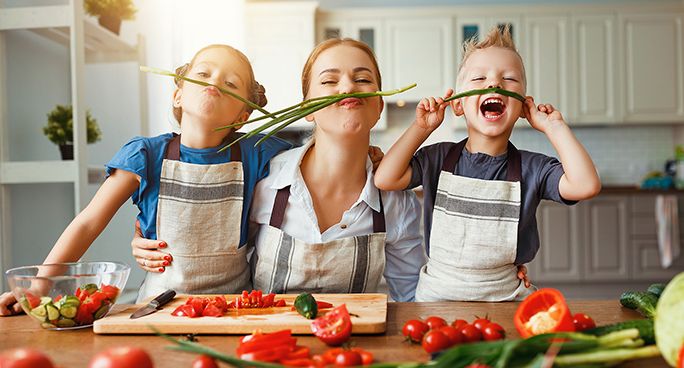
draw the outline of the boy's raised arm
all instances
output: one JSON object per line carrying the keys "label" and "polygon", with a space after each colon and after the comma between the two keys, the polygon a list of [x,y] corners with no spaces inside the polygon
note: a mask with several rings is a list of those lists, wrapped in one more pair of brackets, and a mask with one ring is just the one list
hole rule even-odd
{"label": "boy's raised arm", "polygon": [[559,184],[559,192],[563,199],[576,201],[592,198],[598,194],[601,188],[601,184],[595,167],[589,155],[581,144],[576,138],[564,120],[560,112],[554,109],[553,105],[545,104],[535,105],[533,98],[527,97],[524,108],[525,116],[532,127],[545,134],[558,154],[565,173],[561,178]]}
{"label": "boy's raised arm", "polygon": [[[432,97],[422,99],[416,108],[416,118],[411,125],[394,144],[382,160],[374,176],[374,182],[377,187],[382,190],[403,190],[407,188],[410,183],[412,172],[410,164],[411,159],[415,152],[434,130],[440,126],[444,118],[445,109],[449,105],[443,101],[443,98],[436,98]],[[449,97],[454,92],[450,88],[445,95],[444,99]]]}

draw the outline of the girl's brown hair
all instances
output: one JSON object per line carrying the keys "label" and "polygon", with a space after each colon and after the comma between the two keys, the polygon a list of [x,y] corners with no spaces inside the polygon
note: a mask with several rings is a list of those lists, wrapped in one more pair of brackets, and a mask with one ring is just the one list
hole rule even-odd
{"label": "girl's brown hair", "polygon": [[[232,52],[248,66],[249,74],[249,81],[248,100],[261,107],[265,106],[267,103],[267,99],[265,95],[265,88],[255,80],[253,70],[247,57],[240,51],[228,45],[216,44],[212,44],[201,49],[195,54],[190,62],[176,68],[176,74],[183,76],[190,70],[196,59],[203,51],[213,48],[223,48]],[[173,112],[175,119],[180,123],[182,116],[182,108],[178,107],[174,107]],[[174,81],[178,89],[181,88],[183,84],[183,80],[176,77]],[[251,113],[253,109],[246,105],[247,111]]]}
{"label": "girl's brown hair", "polygon": [[310,82],[311,82],[311,70],[314,63],[322,52],[330,48],[340,45],[348,45],[359,49],[366,53],[370,57],[371,61],[375,68],[378,87],[381,91],[382,86],[381,83],[381,76],[376,58],[371,48],[365,43],[349,38],[332,38],[334,39],[329,39],[318,44],[310,54],[304,66],[301,79],[302,81],[302,86],[303,98],[305,99],[308,94]]}

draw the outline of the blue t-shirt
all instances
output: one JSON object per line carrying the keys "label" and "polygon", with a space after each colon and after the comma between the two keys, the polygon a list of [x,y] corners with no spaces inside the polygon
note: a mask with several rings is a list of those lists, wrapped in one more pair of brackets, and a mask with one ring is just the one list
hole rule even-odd
{"label": "blue t-shirt", "polygon": [[[134,204],[138,206],[140,212],[137,217],[144,238],[157,240],[156,225],[157,208],[162,164],[167,145],[174,136],[171,132],[154,137],[136,137],[132,139],[122,147],[105,167],[108,176],[116,169],[125,170],[138,175],[141,179],[139,188],[131,197]],[[248,222],[249,210],[255,187],[258,181],[268,175],[270,159],[281,151],[291,148],[290,144],[277,138],[268,139],[255,148],[254,144],[264,135],[258,135],[241,140],[239,144],[241,152],[244,175],[244,192],[240,242],[241,246],[247,243],[248,235]],[[219,147],[196,149],[180,145],[180,161],[195,164],[217,164],[230,162],[230,148],[218,153]]]}

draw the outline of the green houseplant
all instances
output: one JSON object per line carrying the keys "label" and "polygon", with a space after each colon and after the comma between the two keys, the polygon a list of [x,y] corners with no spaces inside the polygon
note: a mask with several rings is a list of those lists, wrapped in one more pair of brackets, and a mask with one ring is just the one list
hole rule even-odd
{"label": "green houseplant", "polygon": [[121,20],[132,20],[137,10],[133,4],[132,0],[85,0],[84,5],[86,13],[98,17],[98,23],[103,27],[108,29],[118,35],[120,30]]}
{"label": "green houseplant", "polygon": [[[62,155],[62,159],[67,160],[73,159],[73,111],[71,105],[57,105],[51,112],[47,114],[48,120],[47,126],[43,127],[43,131],[49,140],[59,146]],[[86,115],[87,135],[87,144],[98,142],[101,138],[101,132],[96,120],[91,115],[88,110]]]}

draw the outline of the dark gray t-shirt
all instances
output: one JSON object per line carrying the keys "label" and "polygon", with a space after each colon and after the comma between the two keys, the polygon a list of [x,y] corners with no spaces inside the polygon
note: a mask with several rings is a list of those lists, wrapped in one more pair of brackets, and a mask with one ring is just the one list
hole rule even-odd
{"label": "dark gray t-shirt", "polygon": [[[577,202],[564,200],[560,195],[558,185],[561,177],[564,173],[561,163],[555,158],[538,153],[520,150],[522,175],[521,190],[521,210],[518,228],[518,243],[515,264],[519,265],[530,262],[535,256],[539,248],[539,238],[536,219],[536,210],[539,203],[543,198],[566,204],[573,204]],[[452,142],[443,142],[424,147],[417,151],[411,161],[412,177],[407,190],[422,185],[424,193],[424,234],[426,249],[429,256],[429,243],[432,221],[432,215],[439,178],[443,163],[450,149],[458,143]],[[507,168],[507,153],[495,157],[482,153],[470,153],[464,148],[456,169],[457,175],[473,178],[487,180],[506,180]]]}

